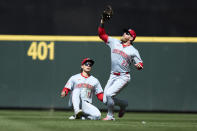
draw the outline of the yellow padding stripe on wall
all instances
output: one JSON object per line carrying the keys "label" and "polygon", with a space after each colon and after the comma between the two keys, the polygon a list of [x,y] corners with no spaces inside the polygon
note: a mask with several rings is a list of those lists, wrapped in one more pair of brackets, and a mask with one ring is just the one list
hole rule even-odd
{"label": "yellow padding stripe on wall", "polygon": [[[53,36],[31,35],[0,35],[0,41],[71,41],[75,42],[80,41],[95,42],[99,42],[101,41],[99,37],[97,36]],[[197,37],[145,37],[137,36],[135,42],[158,42],[181,43],[188,43],[186,42],[193,43],[197,43]],[[119,39],[121,37],[119,36],[111,36]]]}

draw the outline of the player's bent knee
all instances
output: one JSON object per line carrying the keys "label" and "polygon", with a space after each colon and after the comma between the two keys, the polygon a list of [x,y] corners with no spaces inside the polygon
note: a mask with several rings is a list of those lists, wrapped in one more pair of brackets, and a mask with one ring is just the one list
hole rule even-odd
{"label": "player's bent knee", "polygon": [[106,97],[112,97],[112,94],[109,92],[107,92],[106,95]]}
{"label": "player's bent knee", "polygon": [[99,120],[101,118],[101,114],[100,111],[93,114],[94,121],[95,120]]}
{"label": "player's bent knee", "polygon": [[104,104],[108,104],[109,102],[109,98],[112,98],[112,94],[110,92],[106,92],[104,97],[103,98],[103,102]]}
{"label": "player's bent knee", "polygon": [[97,114],[98,115],[94,115],[88,116],[88,119],[93,120],[100,120],[101,119],[101,115]]}

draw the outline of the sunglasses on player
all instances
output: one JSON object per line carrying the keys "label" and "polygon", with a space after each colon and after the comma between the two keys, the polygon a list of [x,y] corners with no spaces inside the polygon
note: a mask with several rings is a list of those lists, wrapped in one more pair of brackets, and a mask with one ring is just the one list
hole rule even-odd
{"label": "sunglasses on player", "polygon": [[130,35],[130,33],[128,32],[124,32],[127,34],[125,35]]}
{"label": "sunglasses on player", "polygon": [[91,62],[87,62],[83,64],[86,66],[92,67],[92,63]]}

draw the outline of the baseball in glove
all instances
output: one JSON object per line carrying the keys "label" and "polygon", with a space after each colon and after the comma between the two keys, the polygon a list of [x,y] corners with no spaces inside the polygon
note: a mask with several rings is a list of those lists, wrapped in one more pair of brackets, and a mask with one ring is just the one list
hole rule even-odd
{"label": "baseball in glove", "polygon": [[103,20],[104,21],[108,21],[112,18],[113,14],[113,10],[111,6],[109,5],[107,5],[104,9],[102,14],[101,17]]}

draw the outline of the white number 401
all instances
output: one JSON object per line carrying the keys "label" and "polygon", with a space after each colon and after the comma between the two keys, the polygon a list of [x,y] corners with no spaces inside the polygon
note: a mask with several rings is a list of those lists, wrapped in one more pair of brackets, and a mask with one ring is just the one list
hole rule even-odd
{"label": "white number 401", "polygon": [[42,42],[36,43],[38,42],[32,42],[27,52],[28,57],[29,56],[32,56],[32,59],[35,60],[38,58],[40,60],[45,60],[49,54],[49,60],[54,60],[54,42],[50,42],[48,45],[46,42]]}

